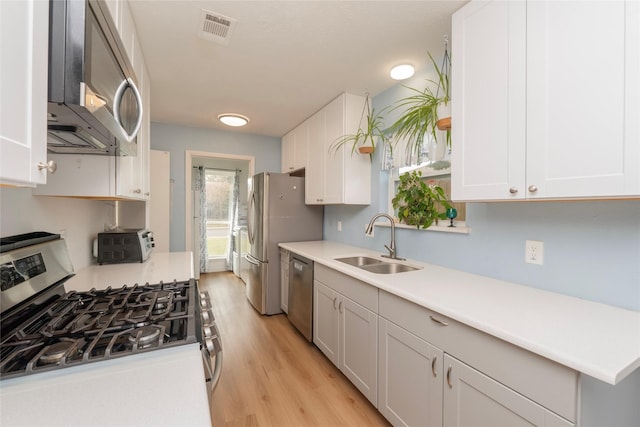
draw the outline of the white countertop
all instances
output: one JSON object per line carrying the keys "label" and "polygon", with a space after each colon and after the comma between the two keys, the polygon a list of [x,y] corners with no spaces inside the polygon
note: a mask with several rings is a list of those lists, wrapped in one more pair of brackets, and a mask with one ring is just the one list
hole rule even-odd
{"label": "white countertop", "polygon": [[615,385],[640,366],[640,312],[628,310],[490,278],[411,260],[400,262],[424,268],[420,270],[395,274],[375,274],[335,260],[340,257],[364,255],[389,262],[378,252],[329,241],[281,243],[281,247],[432,310],[597,379]]}
{"label": "white countertop", "polygon": [[184,281],[194,277],[193,271],[192,252],[170,252],[154,253],[143,263],[132,263],[93,265],[79,271],[65,283],[65,290],[87,291],[93,288],[102,289],[107,287],[118,288],[124,285],[144,284],[147,282],[151,284],[159,283],[160,281],[167,282],[175,280]]}
{"label": "white countertop", "polygon": [[207,426],[211,424],[201,355],[199,345],[194,344],[166,349],[42,373],[0,381],[0,426],[83,426]]}
{"label": "white countertop", "polygon": [[[210,426],[209,405],[201,353],[198,343],[186,345],[138,354],[0,381],[0,426],[186,426]],[[144,263],[96,265],[81,270],[65,284],[65,291],[99,289],[127,285],[188,280],[193,277],[191,252],[155,253]]]}

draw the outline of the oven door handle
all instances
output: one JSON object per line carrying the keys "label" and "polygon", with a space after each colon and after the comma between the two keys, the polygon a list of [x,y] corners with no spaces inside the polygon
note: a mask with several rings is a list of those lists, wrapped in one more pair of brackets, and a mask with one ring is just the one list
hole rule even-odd
{"label": "oven door handle", "polygon": [[222,367],[222,360],[223,358],[222,351],[215,353],[215,359],[213,369],[211,363],[211,355],[206,348],[203,348],[202,352],[203,363],[205,370],[205,380],[207,384],[207,390],[210,397],[215,389],[219,381],[221,373]]}

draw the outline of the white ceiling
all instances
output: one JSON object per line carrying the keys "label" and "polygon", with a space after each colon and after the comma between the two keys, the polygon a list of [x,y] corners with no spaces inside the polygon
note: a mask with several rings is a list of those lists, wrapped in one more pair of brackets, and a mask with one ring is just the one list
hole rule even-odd
{"label": "white ceiling", "polygon": [[[419,69],[429,66],[427,51],[438,57],[443,53],[443,36],[450,34],[451,14],[467,2],[454,0],[390,1],[214,1],[132,0],[130,4],[151,80],[151,117],[154,121],[280,137],[344,91],[374,96],[397,83],[388,77],[389,68],[399,63],[411,63]],[[197,37],[202,8],[238,20],[237,25],[227,47]],[[230,128],[219,123],[216,116],[225,112],[236,112],[250,117],[251,121],[245,128]]]}

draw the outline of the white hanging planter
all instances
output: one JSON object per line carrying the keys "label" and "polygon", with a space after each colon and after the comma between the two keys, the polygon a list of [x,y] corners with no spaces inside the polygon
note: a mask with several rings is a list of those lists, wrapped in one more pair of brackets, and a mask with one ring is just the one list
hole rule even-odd
{"label": "white hanging planter", "polygon": [[451,130],[451,100],[445,104],[443,103],[438,105],[437,112],[438,121],[436,123],[437,128],[440,130]]}

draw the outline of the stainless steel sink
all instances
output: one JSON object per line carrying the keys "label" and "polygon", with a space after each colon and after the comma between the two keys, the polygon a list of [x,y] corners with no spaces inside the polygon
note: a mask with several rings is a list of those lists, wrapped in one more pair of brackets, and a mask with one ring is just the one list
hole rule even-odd
{"label": "stainless steel sink", "polygon": [[382,263],[359,266],[362,269],[373,273],[382,274],[392,274],[411,271],[419,270],[420,268],[398,263],[392,263],[380,262]]}
{"label": "stainless steel sink", "polygon": [[360,267],[365,265],[376,264],[381,262],[380,260],[363,256],[352,256],[354,257],[336,258],[336,260],[350,265]]}
{"label": "stainless steel sink", "polygon": [[377,274],[392,274],[418,270],[423,267],[415,267],[404,264],[387,262],[377,259],[364,256],[351,256],[353,257],[336,258],[336,260],[362,269]]}

